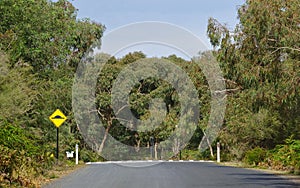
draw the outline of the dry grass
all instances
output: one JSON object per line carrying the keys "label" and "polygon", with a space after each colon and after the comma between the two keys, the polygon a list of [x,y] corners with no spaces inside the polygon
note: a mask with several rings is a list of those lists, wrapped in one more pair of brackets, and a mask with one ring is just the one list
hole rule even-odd
{"label": "dry grass", "polygon": [[14,182],[10,183],[10,181],[0,174],[0,186],[1,188],[16,187],[16,188],[21,187],[40,188],[47,184],[51,183],[51,182],[57,180],[55,179],[61,178],[79,169],[84,167],[86,165],[83,163],[78,164],[80,165],[61,164],[55,165],[52,170],[48,171],[46,174],[42,175],[40,175],[37,177],[28,178],[28,183],[27,185],[26,183],[27,181],[22,181],[22,185]]}
{"label": "dry grass", "polygon": [[54,181],[59,178],[61,178],[72,173],[73,172],[78,170],[86,166],[85,165],[84,163],[83,163],[78,164],[80,165],[65,165],[67,164],[61,165],[56,165],[52,170],[48,171],[48,172],[40,181],[39,185],[40,187],[50,183]]}

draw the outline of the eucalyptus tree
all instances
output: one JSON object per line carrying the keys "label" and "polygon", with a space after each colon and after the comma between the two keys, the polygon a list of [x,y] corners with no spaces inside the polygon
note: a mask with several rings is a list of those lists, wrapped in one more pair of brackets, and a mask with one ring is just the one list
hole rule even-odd
{"label": "eucalyptus tree", "polygon": [[223,132],[222,139],[236,156],[241,157],[243,151],[250,149],[256,146],[271,148],[293,134],[299,139],[299,120],[300,53],[299,43],[300,41],[299,28],[300,18],[299,11],[300,5],[298,0],[285,1],[277,0],[266,1],[260,0],[247,0],[245,4],[238,9],[238,14],[239,22],[234,31],[230,31],[227,27],[221,24],[215,19],[209,19],[208,28],[208,35],[212,44],[215,49],[215,55],[219,61],[225,77],[230,94],[226,121],[226,125]]}
{"label": "eucalyptus tree", "polygon": [[44,0],[2,0],[0,3],[0,48],[5,51],[10,55],[11,62],[11,66],[24,62],[32,66],[34,71],[43,71],[58,67],[62,64],[67,64],[76,67],[79,61],[92,45],[100,45],[99,42],[105,27],[88,19],[77,20],[77,10],[68,0],[60,0],[55,2]]}

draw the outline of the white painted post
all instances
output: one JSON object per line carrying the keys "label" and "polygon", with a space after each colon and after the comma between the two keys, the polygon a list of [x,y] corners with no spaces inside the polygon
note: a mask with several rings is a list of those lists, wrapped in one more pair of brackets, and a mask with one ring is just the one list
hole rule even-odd
{"label": "white painted post", "polygon": [[76,165],[78,165],[78,145],[77,143],[75,149],[77,150],[75,151],[76,155]]}
{"label": "white painted post", "polygon": [[221,162],[220,159],[220,144],[218,141],[217,146],[217,162],[220,163]]}

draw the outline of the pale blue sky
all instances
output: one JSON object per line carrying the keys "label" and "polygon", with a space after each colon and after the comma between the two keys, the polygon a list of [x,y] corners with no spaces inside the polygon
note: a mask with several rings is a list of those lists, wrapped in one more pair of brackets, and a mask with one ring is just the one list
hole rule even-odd
{"label": "pale blue sky", "polygon": [[222,23],[226,23],[232,30],[237,22],[237,7],[244,4],[245,0],[187,0],[183,1],[179,0],[104,0],[73,0],[72,3],[78,10],[78,17],[81,18],[87,17],[97,22],[105,25],[107,29],[106,29],[105,34],[119,27],[136,22],[151,21],[157,21],[166,22],[180,26],[190,31],[197,36],[209,47],[209,41],[206,35],[207,21],[209,17],[215,18]]}

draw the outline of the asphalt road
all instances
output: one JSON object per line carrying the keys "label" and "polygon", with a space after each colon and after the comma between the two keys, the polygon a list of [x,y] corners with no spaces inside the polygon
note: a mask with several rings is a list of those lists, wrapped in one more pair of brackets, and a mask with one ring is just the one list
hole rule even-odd
{"label": "asphalt road", "polygon": [[281,178],[277,176],[256,171],[239,168],[220,166],[213,163],[201,162],[163,162],[158,164],[154,164],[147,162],[135,162],[137,163],[115,164],[108,163],[102,164],[91,164],[86,167],[52,183],[45,188],[203,188],[219,187],[242,188],[247,187],[251,188],[266,187],[300,187],[300,185],[286,179]]}

